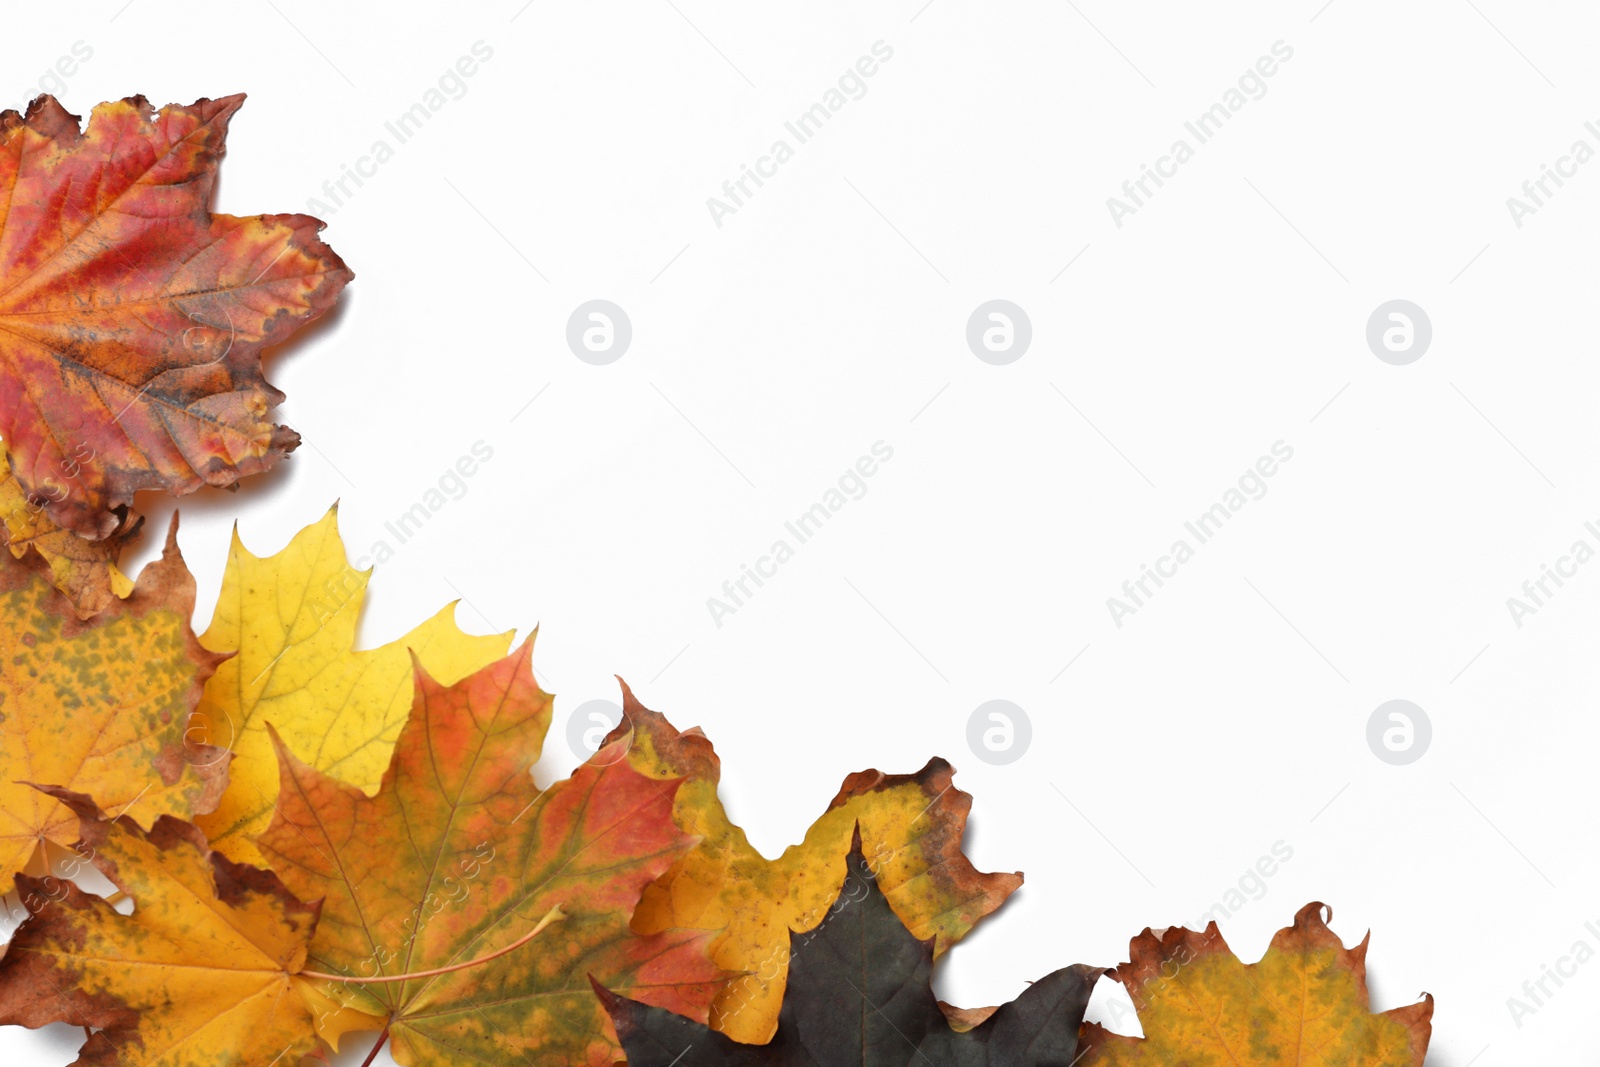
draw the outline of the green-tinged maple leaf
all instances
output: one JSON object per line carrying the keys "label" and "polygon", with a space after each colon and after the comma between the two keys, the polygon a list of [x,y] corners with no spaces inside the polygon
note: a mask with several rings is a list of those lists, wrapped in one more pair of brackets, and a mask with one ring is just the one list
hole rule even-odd
{"label": "green-tinged maple leaf", "polygon": [[[305,899],[323,899],[322,920],[311,948],[311,969],[351,977],[326,992],[337,1002],[388,1021],[394,1058],[401,1064],[447,1067],[501,1063],[541,1067],[612,1064],[621,1051],[585,976],[591,973],[643,1000],[702,1017],[723,976],[707,957],[705,935],[694,931],[635,936],[628,925],[644,887],[695,842],[671,820],[677,782],[653,780],[635,772],[616,749],[605,749],[563,781],[541,791],[530,776],[550,721],[551,701],[532,678],[531,640],[513,654],[446,688],[417,668],[414,706],[374,798],[299,761],[277,737],[282,782],[276,815],[256,844],[288,886]],[[528,935],[555,908],[561,916],[533,943],[465,970],[388,983],[370,982],[374,976],[437,970],[490,955]],[[318,1023],[329,1038],[349,1027],[336,1013]]]}
{"label": "green-tinged maple leaf", "polygon": [[775,1037],[766,1045],[741,1045],[697,1022],[617,994],[597,978],[595,989],[613,1020],[632,1067],[1069,1067],[1075,1060],[1081,1018],[1101,969],[1079,965],[1063,968],[1033,984],[1015,1000],[994,1010],[970,1030],[956,1031],[948,1017],[982,1015],[942,1008],[930,989],[934,943],[916,938],[893,912],[864,857],[858,832],[848,858],[846,878],[827,916],[808,933],[791,932],[788,980]]}

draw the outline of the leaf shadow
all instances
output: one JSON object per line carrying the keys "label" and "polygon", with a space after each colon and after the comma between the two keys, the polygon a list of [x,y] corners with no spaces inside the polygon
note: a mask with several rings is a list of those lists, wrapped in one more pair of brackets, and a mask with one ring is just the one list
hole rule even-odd
{"label": "leaf shadow", "polygon": [[[251,511],[265,512],[269,504],[284,502],[290,486],[294,464],[306,462],[317,454],[309,438],[303,438],[300,446],[266,471],[241,479],[228,488],[207,486],[180,498],[160,489],[141,490],[135,497],[133,512],[146,520],[140,538],[126,550],[119,566],[132,578],[146,564],[159,556],[164,533],[175,510],[180,516],[180,530],[184,519],[238,520]],[[281,343],[261,351],[262,375],[272,382],[267,372],[281,360],[290,358],[336,329],[349,311],[350,298],[347,290],[328,312]],[[268,419],[293,427],[293,394],[288,394],[283,404],[269,412]],[[319,509],[327,506],[331,501],[320,502]]]}

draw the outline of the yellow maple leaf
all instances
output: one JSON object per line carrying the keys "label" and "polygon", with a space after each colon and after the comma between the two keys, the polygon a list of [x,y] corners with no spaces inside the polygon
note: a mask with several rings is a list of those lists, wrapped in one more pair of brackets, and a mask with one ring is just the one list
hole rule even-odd
{"label": "yellow maple leaf", "polygon": [[228,788],[216,810],[198,820],[218,851],[239,862],[264,864],[252,838],[270,825],[279,788],[277,761],[266,727],[270,722],[287,746],[312,766],[370,794],[376,791],[413,702],[413,651],[431,676],[448,686],[507,654],[512,634],[471,636],[458,629],[452,604],[400,639],[369,651],[352,648],[370,573],[350,567],[337,528],[336,506],[274,556],[260,558],[245,548],[235,531],[216,612],[200,643],[216,652],[235,652],[206,683],[198,714],[208,742],[233,751]]}

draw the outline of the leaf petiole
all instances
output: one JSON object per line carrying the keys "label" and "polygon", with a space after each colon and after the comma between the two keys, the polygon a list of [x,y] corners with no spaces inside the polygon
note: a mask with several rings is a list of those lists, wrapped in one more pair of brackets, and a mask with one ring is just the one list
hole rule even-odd
{"label": "leaf petiole", "polygon": [[366,1058],[361,1065],[361,1067],[369,1067],[376,1058],[379,1052],[387,1040],[389,1033],[389,1025],[387,1022]]}
{"label": "leaf petiole", "polygon": [[354,982],[358,984],[370,984],[400,982],[464,970],[484,963],[509,953],[529,942],[549,925],[566,918],[559,905],[550,910],[532,930],[512,944],[484,956],[451,966],[397,975],[389,975],[370,978],[357,978],[347,975],[338,975],[304,969],[298,973],[300,977],[340,982]]}

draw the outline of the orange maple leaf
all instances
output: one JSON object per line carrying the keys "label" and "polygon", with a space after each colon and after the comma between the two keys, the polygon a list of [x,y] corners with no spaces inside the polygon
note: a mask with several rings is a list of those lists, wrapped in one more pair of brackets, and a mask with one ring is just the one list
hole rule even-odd
{"label": "orange maple leaf", "polygon": [[0,428],[15,476],[29,498],[42,502],[52,522],[90,540],[109,537],[123,525],[135,491],[155,487],[182,494],[263,471],[298,444],[298,434],[265,418],[284,397],[261,377],[260,354],[327,310],[353,275],[317,235],[323,223],[304,215],[225,216],[208,211],[230,119],[244,101],[243,94],[155,111],[142,96],[97,106],[86,130],[51,96],[38,97],[25,114],[0,112],[0,398]]}
{"label": "orange maple leaf", "polygon": [[[326,988],[331,1006],[355,1012],[356,1024],[335,1009],[318,1017],[319,1032],[332,1043],[345,1030],[385,1019],[394,1059],[406,1067],[457,1067],[501,1063],[556,1067],[610,1067],[622,1053],[590,982],[591,976],[626,995],[701,1020],[725,976],[707,956],[705,933],[687,929],[637,936],[628,927],[645,886],[696,843],[671,818],[679,781],[656,780],[632,770],[616,743],[548,789],[538,788],[528,769],[539,759],[553,700],[540,690],[531,671],[531,637],[519,650],[448,687],[416,668],[414,705],[375,797],[302,763],[277,739],[281,786],[272,824],[256,843],[286,886],[303,900],[322,899],[322,920],[308,954],[318,973],[347,976]],[[509,951],[552,922],[533,946]],[[471,958],[486,961],[464,972],[453,966]],[[396,972],[427,975],[401,981]]]}

